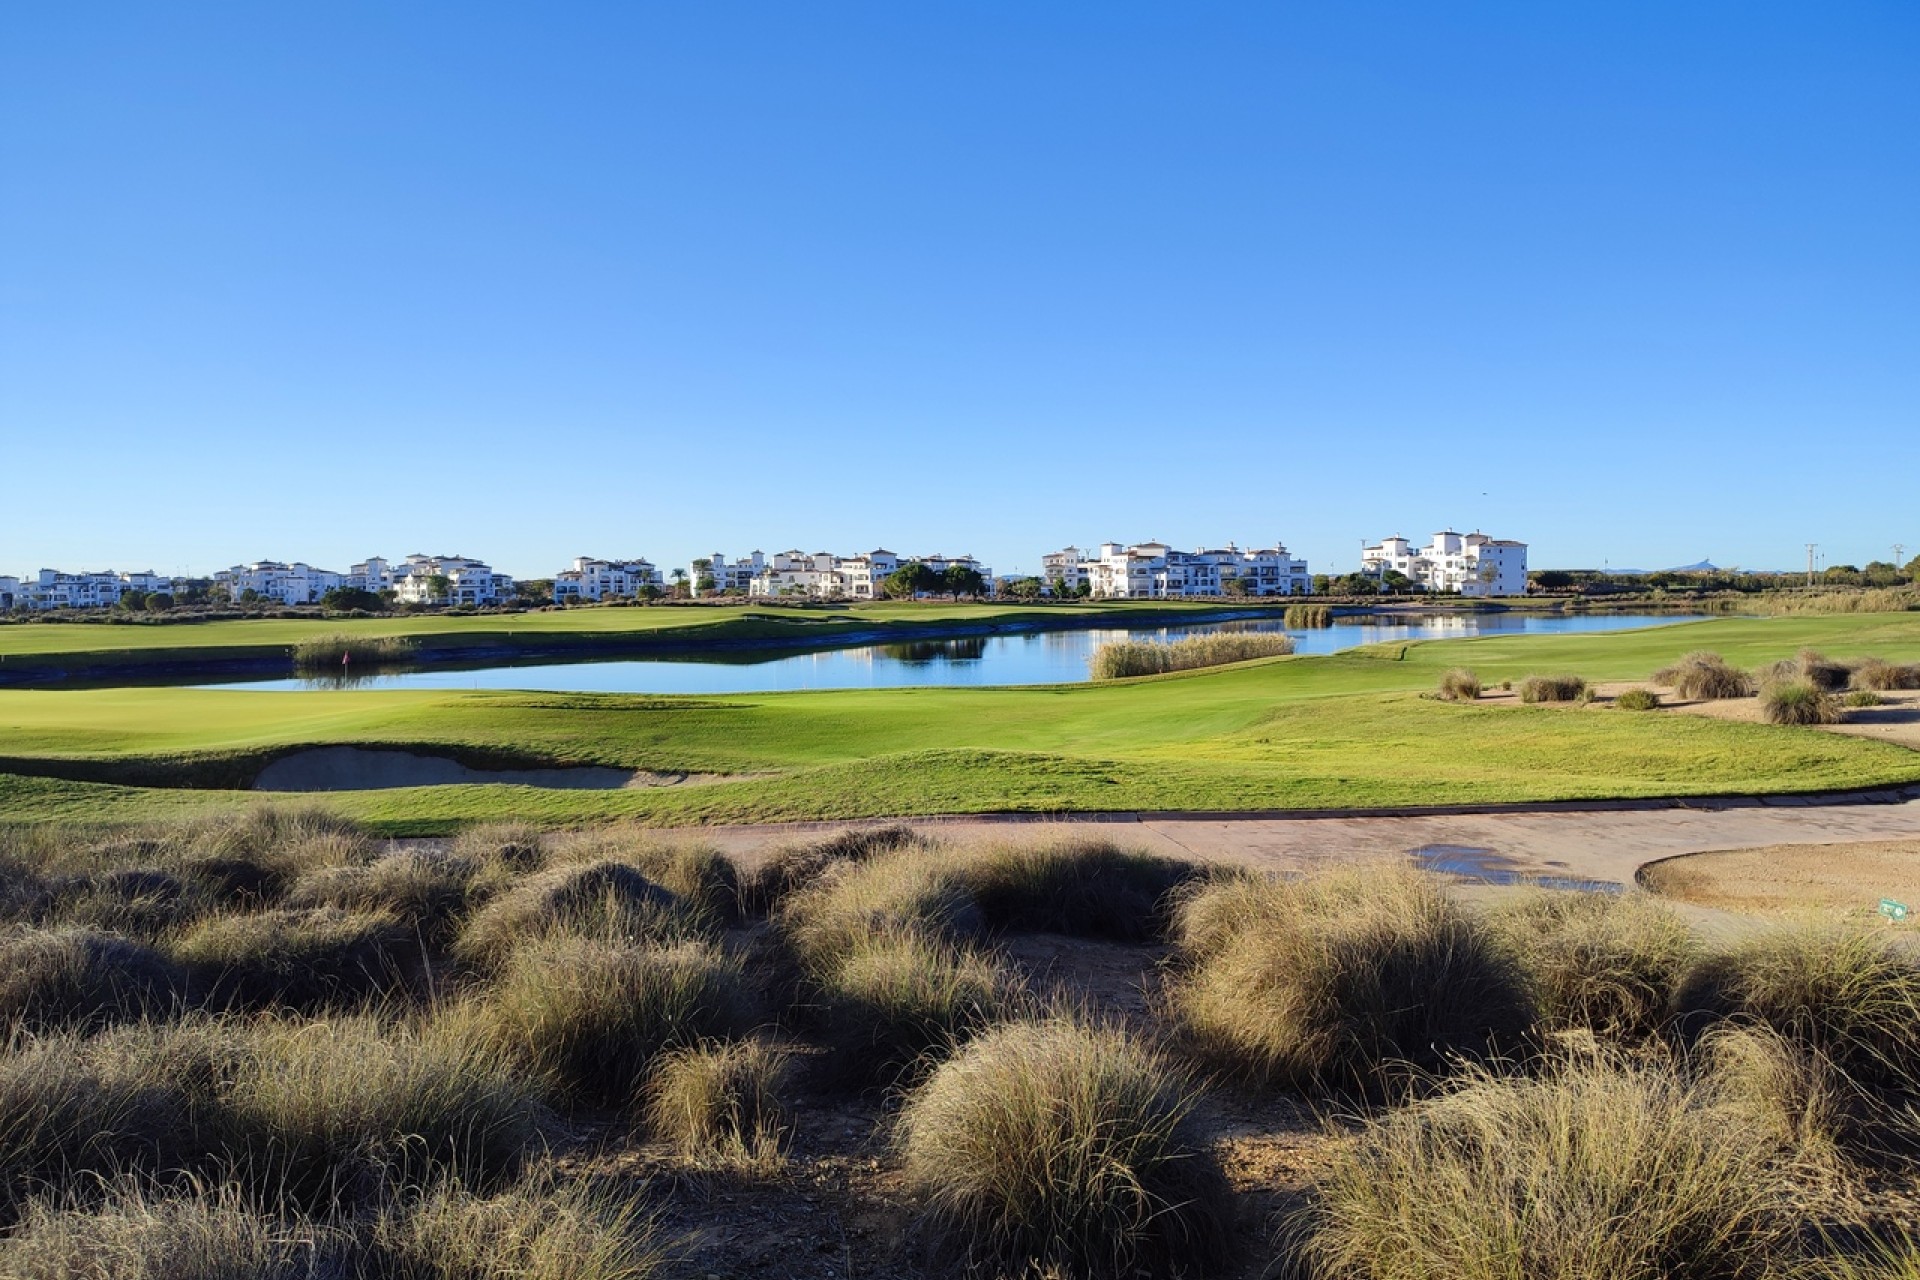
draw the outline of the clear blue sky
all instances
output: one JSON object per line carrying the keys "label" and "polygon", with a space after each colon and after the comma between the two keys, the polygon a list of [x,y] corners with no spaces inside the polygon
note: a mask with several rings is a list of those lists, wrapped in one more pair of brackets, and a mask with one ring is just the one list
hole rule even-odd
{"label": "clear blue sky", "polygon": [[536,577],[578,554],[645,554],[666,565],[719,549],[972,551],[1006,573],[1069,541],[1284,542],[1322,569],[1353,568],[1362,539],[1474,525],[1531,542],[1533,565],[1801,564],[1809,540],[1834,564],[1920,551],[1920,25],[1914,0],[1517,3],[726,3],[21,3],[0,19],[0,573],[55,566],[207,571],[245,558],[303,558],[336,570],[365,555],[457,550]]}

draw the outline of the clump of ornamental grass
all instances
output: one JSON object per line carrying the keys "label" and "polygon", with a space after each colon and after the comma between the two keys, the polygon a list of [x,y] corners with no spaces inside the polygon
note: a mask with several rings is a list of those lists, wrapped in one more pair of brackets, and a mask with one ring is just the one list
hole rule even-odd
{"label": "clump of ornamental grass", "polygon": [[244,861],[288,879],[313,868],[368,862],[379,852],[373,837],[355,823],[324,810],[268,807],[247,810],[242,815],[199,820],[165,832],[166,842],[182,847],[189,861]]}
{"label": "clump of ornamental grass", "polygon": [[498,970],[519,946],[548,938],[570,936],[613,942],[672,942],[703,936],[711,932],[710,923],[680,898],[629,864],[615,860],[552,867],[498,896],[471,917],[454,944],[454,953],[462,962],[487,971]]}
{"label": "clump of ornamental grass", "polygon": [[927,1228],[944,1249],[983,1272],[1118,1277],[1178,1275],[1221,1262],[1229,1236],[1230,1196],[1225,1180],[1191,1121],[1194,1098],[1187,1083],[1165,1058],[1127,1031],[1058,1019],[1001,1026],[975,1039],[909,1095],[899,1121],[899,1141],[908,1182],[925,1207]]}
{"label": "clump of ornamental grass", "polygon": [[1764,685],[1760,701],[1762,719],[1772,724],[1809,726],[1839,723],[1843,717],[1838,699],[1807,680],[1796,679]]}
{"label": "clump of ornamental grass", "polygon": [[1772,926],[1708,956],[1695,966],[1675,996],[1675,1009],[1695,1030],[1729,1021],[1764,1026],[1830,1064],[1848,1081],[1871,1088],[1906,1089],[1920,1078],[1920,962],[1891,939],[1859,928]]}
{"label": "clump of ornamental grass", "polygon": [[1292,637],[1279,633],[1221,632],[1165,642],[1143,641],[1118,641],[1098,647],[1090,661],[1092,679],[1109,680],[1167,673],[1289,655],[1295,651]]}
{"label": "clump of ornamental grass", "polygon": [[1584,679],[1574,675],[1557,675],[1553,676],[1528,676],[1521,682],[1520,695],[1523,703],[1565,703],[1585,701],[1590,697],[1589,687]]}
{"label": "clump of ornamental grass", "polygon": [[1526,1076],[1500,1076],[1472,1067],[1443,1095],[1368,1120],[1355,1144],[1336,1148],[1295,1228],[1300,1249],[1315,1275],[1333,1280],[1506,1280],[1521,1276],[1603,1276],[1620,1280],[1761,1280],[1775,1274],[1798,1225],[1785,1200],[1765,1126],[1720,1103],[1710,1087],[1690,1083],[1668,1067],[1595,1055]]}
{"label": "clump of ornamental grass", "polygon": [[1847,693],[1842,700],[1842,705],[1852,709],[1882,706],[1886,700],[1878,693],[1865,689],[1856,689]]}
{"label": "clump of ornamental grass", "polygon": [[610,830],[563,838],[555,844],[549,856],[555,864],[594,862],[628,865],[673,894],[692,911],[714,925],[722,925],[736,918],[739,896],[739,874],[733,862],[711,845],[681,842],[666,843],[653,836]]}
{"label": "clump of ornamental grass", "polygon": [[1049,932],[1139,943],[1162,935],[1167,921],[1166,905],[1170,892],[1204,874],[1197,864],[1118,846],[1109,841],[1082,837],[990,845],[956,861],[988,928],[996,931]]}
{"label": "clump of ornamental grass", "polygon": [[1191,969],[1170,985],[1172,1007],[1200,1051],[1224,1069],[1255,1082],[1295,1086],[1318,1085],[1375,1094],[1391,1090],[1411,1071],[1438,1072],[1455,1059],[1477,1057],[1518,1041],[1535,1019],[1522,971],[1492,930],[1449,898],[1437,880],[1409,868],[1384,865],[1318,871],[1291,881],[1229,880],[1189,896],[1180,906],[1179,935],[1196,939]]}
{"label": "clump of ornamental grass", "polygon": [[354,667],[371,668],[401,664],[408,661],[413,651],[413,642],[406,637],[335,634],[309,638],[298,642],[293,648],[291,656],[296,669],[305,672],[336,672]]}
{"label": "clump of ornamental grass", "polygon": [[740,881],[740,903],[742,914],[765,914],[780,905],[787,896],[814,882],[830,868],[842,862],[863,862],[879,854],[911,848],[928,848],[931,844],[905,823],[849,829],[823,841],[782,846]]}
{"label": "clump of ornamental grass", "polygon": [[1709,651],[1695,651],[1686,655],[1673,665],[1654,672],[1652,682],[1671,688],[1677,697],[1691,701],[1728,699],[1749,696],[1753,691],[1753,681],[1746,673],[1727,664],[1719,654]]}
{"label": "clump of ornamental grass", "polygon": [[179,1190],[158,1190],[125,1178],[112,1184],[101,1203],[47,1197],[31,1202],[15,1231],[0,1241],[0,1272],[17,1280],[73,1280],[77,1277],[97,1277],[101,1280],[327,1280],[348,1275],[348,1247],[344,1232],[318,1224],[285,1220],[265,1213],[234,1187],[193,1185]]}
{"label": "clump of ornamental grass", "polygon": [[408,989],[422,964],[421,941],[409,926],[386,913],[351,911],[324,907],[307,910],[279,910],[211,918],[194,927],[173,946],[173,954],[212,1004],[255,1009],[279,1008],[308,1011],[352,1007],[392,997]]}
{"label": "clump of ornamental grass", "polygon": [[1649,895],[1638,893],[1616,895],[1534,889],[1503,902],[1487,913],[1486,921],[1517,960],[1544,1031],[1588,1030],[1608,1039],[1644,1040],[1665,1025],[1675,993],[1699,956],[1699,947],[1689,926],[1669,908]]}
{"label": "clump of ornamental grass", "polygon": [[1632,711],[1650,711],[1659,709],[1662,704],[1659,694],[1654,690],[1643,688],[1634,688],[1623,691],[1613,699],[1613,704],[1617,709]]}
{"label": "clump of ornamental grass", "polygon": [[201,882],[157,869],[129,867],[64,876],[45,882],[45,896],[37,916],[44,922],[92,928],[152,941],[217,909],[217,898]]}
{"label": "clump of ornamental grass", "polygon": [[660,1059],[647,1086],[646,1119],[655,1138],[670,1143],[682,1159],[696,1166],[744,1170],[766,1170],[779,1167],[782,1147],[789,1128],[780,1099],[791,1065],[788,1054],[758,1039],[704,1044],[670,1052]]}
{"label": "clump of ornamental grass", "polygon": [[389,915],[411,928],[415,934],[436,947],[445,943],[466,911],[477,868],[463,859],[433,852],[411,850],[392,853],[365,864],[319,868],[302,875],[286,892],[282,905],[297,910],[332,908],[359,913]]}
{"label": "clump of ornamental grass", "polygon": [[894,1083],[922,1072],[963,1042],[1020,1007],[1017,980],[990,955],[907,927],[893,927],[861,936],[811,979],[817,1015],[834,1053],[833,1069],[841,1079],[855,1083]]}
{"label": "clump of ornamental grass", "polygon": [[639,1104],[641,1087],[656,1060],[668,1050],[745,1035],[757,1021],[756,1000],[740,961],[710,943],[630,944],[576,937],[553,937],[518,949],[488,997],[482,1014],[493,1042],[541,1076],[554,1096],[569,1106],[618,1109]]}
{"label": "clump of ornamental grass", "polygon": [[581,1184],[541,1175],[495,1194],[482,1196],[450,1178],[407,1190],[387,1204],[372,1223],[368,1250],[371,1274],[410,1280],[646,1280],[663,1273],[669,1259],[650,1222],[639,1216],[633,1205],[620,1203]]}
{"label": "clump of ornamental grass", "polygon": [[371,1202],[390,1177],[409,1184],[447,1170],[476,1185],[490,1185],[512,1177],[543,1137],[548,1120],[535,1084],[515,1073],[512,1062],[465,1020],[395,1020],[363,1015],[310,1021],[270,1019],[248,1025],[232,1041],[242,1052],[222,1100],[236,1166],[264,1198],[289,1198],[307,1206]]}
{"label": "clump of ornamental grass", "polygon": [[1885,692],[1920,689],[1920,663],[1906,664],[1893,664],[1876,657],[1869,657],[1861,660],[1853,666],[1850,681],[1851,687],[1857,690]]}
{"label": "clump of ornamental grass", "polygon": [[50,930],[18,929],[0,932],[0,1029],[38,1031],[61,1027],[94,1028],[114,1023],[164,1016],[186,1004],[187,983],[184,971],[158,951],[142,943],[89,929],[62,928]]}
{"label": "clump of ornamental grass", "polygon": [[1453,668],[1442,674],[1435,696],[1442,700],[1468,702],[1477,700],[1482,694],[1482,684],[1479,678],[1473,671],[1463,668]]}
{"label": "clump of ornamental grass", "polygon": [[804,968],[817,973],[829,970],[873,934],[907,928],[945,939],[975,938],[984,930],[985,920],[967,878],[953,863],[910,849],[875,856],[862,862],[837,862],[807,887],[786,897],[777,920],[779,934]]}
{"label": "clump of ornamental grass", "polygon": [[1753,1125],[1796,1169],[1812,1179],[1832,1177],[1845,1170],[1843,1153],[1858,1135],[1851,1118],[1854,1103],[1844,1082],[1820,1056],[1760,1024],[1723,1024],[1704,1034],[1698,1047],[1699,1074],[1717,1105]]}

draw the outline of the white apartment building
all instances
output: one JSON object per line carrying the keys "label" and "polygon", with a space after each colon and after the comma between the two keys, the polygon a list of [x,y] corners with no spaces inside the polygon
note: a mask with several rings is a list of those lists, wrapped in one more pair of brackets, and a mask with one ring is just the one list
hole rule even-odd
{"label": "white apartment building", "polygon": [[649,588],[663,588],[664,580],[661,571],[644,558],[613,560],[577,557],[572,568],[555,575],[552,597],[557,604],[573,599],[598,601],[609,598],[635,598]]}
{"label": "white apartment building", "polygon": [[1471,597],[1518,596],[1527,592],[1527,543],[1493,539],[1479,532],[1463,535],[1453,530],[1442,530],[1426,548],[1415,549],[1408,539],[1398,535],[1383,539],[1380,544],[1362,548],[1361,573],[1380,580],[1389,570],[1404,574],[1418,589],[1435,593],[1453,593]]}
{"label": "white apartment building", "polygon": [[[766,556],[756,550],[749,559],[729,565],[716,554],[713,573],[717,589],[725,589],[745,577],[747,594],[758,597],[803,596],[816,599],[874,600],[883,597],[885,580],[903,566],[917,562],[938,574],[957,564],[980,573],[984,582],[991,582],[991,572],[971,556],[932,555],[908,558],[882,548],[850,556],[838,556],[829,552],[804,553],[795,549]],[[755,570],[748,576],[741,571],[749,564]]]}
{"label": "white apartment building", "polygon": [[[512,597],[514,590],[513,578],[495,572],[486,563],[462,556],[433,556],[414,554],[406,557],[405,565],[394,571],[395,598],[402,604],[443,602],[453,606],[482,606],[495,604]],[[444,598],[435,591],[435,577],[447,579]]]}
{"label": "white apartment building", "polygon": [[108,607],[118,603],[125,592],[169,593],[173,591],[173,579],[150,572],[120,573],[112,571],[69,573],[42,568],[35,577],[22,582],[16,579],[0,579],[0,592],[9,581],[17,584],[12,592],[13,606],[37,609]]}
{"label": "white apartment building", "polygon": [[25,602],[20,580],[12,576],[0,575],[0,611],[6,611],[15,608],[16,604],[24,606]]}
{"label": "white apartment building", "polygon": [[314,568],[302,562],[261,561],[234,567],[214,573],[215,583],[226,588],[232,600],[239,601],[250,590],[260,599],[273,601],[286,605],[315,604],[329,591],[343,585],[343,574]]}
{"label": "white apartment building", "polygon": [[1073,546],[1042,557],[1043,573],[1053,594],[1074,594],[1082,581],[1088,584],[1092,596],[1102,598],[1150,598],[1215,597],[1225,595],[1232,580],[1249,596],[1306,595],[1312,591],[1307,562],[1292,556],[1282,543],[1266,549],[1248,550],[1229,542],[1224,548],[1202,548],[1182,553],[1159,541],[1124,546],[1110,541],[1089,554]]}
{"label": "white apartment building", "polygon": [[753,580],[767,568],[767,559],[761,551],[756,550],[745,557],[731,561],[718,552],[710,556],[710,566],[705,576],[713,578],[713,587],[704,591],[699,586],[700,573],[696,570],[690,573],[691,592],[695,595],[730,593],[750,594]]}
{"label": "white apartment building", "polygon": [[367,560],[351,566],[341,585],[377,593],[396,589],[397,579],[404,571],[396,571],[389,561],[381,557],[371,557]]}

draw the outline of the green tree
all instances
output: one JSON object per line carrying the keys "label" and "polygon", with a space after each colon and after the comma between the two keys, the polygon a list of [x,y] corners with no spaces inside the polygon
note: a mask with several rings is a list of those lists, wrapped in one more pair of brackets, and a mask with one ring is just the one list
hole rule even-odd
{"label": "green tree", "polygon": [[940,576],[941,587],[955,598],[965,595],[976,599],[983,594],[985,587],[984,577],[978,570],[961,564],[950,564]]}
{"label": "green tree", "polygon": [[147,597],[147,592],[136,589],[131,589],[122,592],[116,602],[116,608],[125,611],[137,611],[144,607]]}
{"label": "green tree", "polygon": [[442,603],[448,599],[451,588],[451,580],[448,575],[436,573],[428,576],[426,580],[428,598],[432,601]]}
{"label": "green tree", "polygon": [[1044,589],[1043,580],[1037,577],[1024,577],[1009,583],[1006,589],[1007,594],[1013,598],[1025,601],[1035,600],[1042,596]]}
{"label": "green tree", "polygon": [[385,602],[378,593],[361,588],[351,587],[336,587],[326,592],[321,598],[320,603],[324,608],[341,611],[382,611],[385,607]]}
{"label": "green tree", "polygon": [[1249,586],[1247,580],[1240,576],[1228,574],[1221,577],[1221,590],[1223,595],[1236,598],[1248,596],[1249,592]]}
{"label": "green tree", "polygon": [[175,600],[174,596],[165,592],[155,592],[148,595],[144,603],[147,611],[165,611],[170,609],[174,606]]}

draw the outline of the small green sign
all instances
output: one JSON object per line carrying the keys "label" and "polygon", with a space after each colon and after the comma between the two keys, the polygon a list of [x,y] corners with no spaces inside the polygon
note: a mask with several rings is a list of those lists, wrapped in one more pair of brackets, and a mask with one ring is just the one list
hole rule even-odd
{"label": "small green sign", "polygon": [[1879,912],[1893,922],[1901,922],[1907,918],[1909,910],[1907,904],[1888,898],[1881,898],[1879,905]]}

